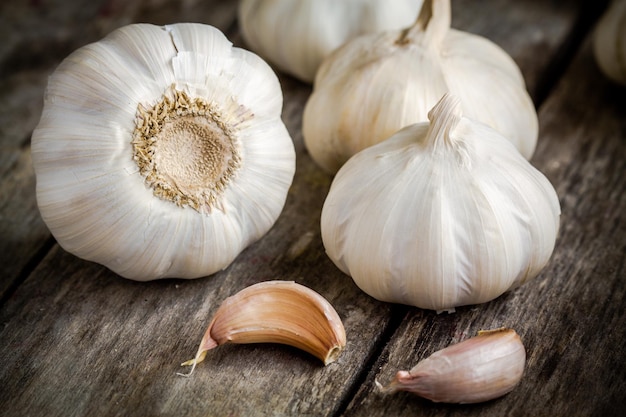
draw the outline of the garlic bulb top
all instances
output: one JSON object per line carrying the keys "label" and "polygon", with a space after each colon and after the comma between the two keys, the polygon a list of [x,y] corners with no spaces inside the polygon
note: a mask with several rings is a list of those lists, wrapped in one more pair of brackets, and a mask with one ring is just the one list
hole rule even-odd
{"label": "garlic bulb top", "polygon": [[306,82],[312,82],[323,58],[350,38],[366,33],[403,28],[415,20],[422,0],[241,0],[238,12],[242,35],[251,49],[258,53],[281,70]]}
{"label": "garlic bulb top", "polygon": [[380,142],[407,125],[427,120],[427,113],[444,93],[451,92],[461,99],[463,111],[467,116],[490,125],[512,142],[528,160],[533,154],[538,136],[538,121],[533,102],[527,92],[521,72],[510,56],[489,40],[472,34],[450,29],[450,0],[426,0],[415,24],[406,30],[367,35],[355,38],[331,54],[322,64],[315,79],[313,92],[306,105],[303,117],[303,133],[305,144],[315,162],[332,174],[351,156],[360,150]]}
{"label": "garlic bulb top", "polygon": [[178,24],[161,27],[145,24],[135,24],[118,29],[100,41],[81,48],[65,59],[49,79],[41,120],[32,137],[33,162],[37,181],[37,200],[43,218],[60,245],[77,256],[103,264],[122,276],[136,280],[147,280],[165,277],[193,278],[208,275],[226,267],[245,247],[268,231],[282,210],[295,170],[295,152],[290,136],[281,120],[282,94],[276,75],[264,61],[252,53],[234,47],[217,28],[199,24]]}
{"label": "garlic bulb top", "polygon": [[559,224],[560,206],[555,190],[547,179],[519,154],[511,143],[490,127],[462,116],[460,99],[446,94],[429,114],[430,123],[414,124],[398,132],[387,140],[357,153],[339,171],[333,181],[322,211],[321,220],[322,239],[328,256],[345,273],[351,276],[361,289],[379,300],[406,304],[433,310],[451,310],[458,306],[487,302],[536,276],[548,261],[554,247]]}
{"label": "garlic bulb top", "polygon": [[593,38],[593,50],[596,61],[601,70],[607,77],[620,84],[626,85],[626,1],[622,0],[613,0],[597,24]]}

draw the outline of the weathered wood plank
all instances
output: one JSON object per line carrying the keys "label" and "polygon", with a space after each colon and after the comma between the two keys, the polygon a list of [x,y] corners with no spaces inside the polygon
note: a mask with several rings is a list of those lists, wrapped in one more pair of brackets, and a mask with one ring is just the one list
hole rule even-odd
{"label": "weathered wood plank", "polygon": [[[533,163],[549,177],[559,194],[562,207],[561,228],[555,252],[548,266],[537,279],[494,301],[483,305],[458,309],[456,315],[439,315],[414,310],[409,313],[349,407],[346,415],[393,416],[481,415],[534,416],[609,416],[620,415],[626,402],[626,349],[623,342],[626,338],[626,279],[624,255],[626,251],[626,99],[623,89],[608,82],[597,70],[587,43],[573,65],[540,112],[541,132],[540,143]],[[392,398],[381,395],[374,386],[374,378],[388,383],[397,370],[409,368],[438,349],[475,335],[478,330],[501,327],[512,327],[518,331],[527,349],[527,366],[524,378],[514,391],[501,399],[480,405],[464,406],[438,405],[405,393]]]}
{"label": "weathered wood plank", "polygon": [[41,112],[43,91],[46,75],[46,71],[24,71],[12,75],[0,83],[0,107],[4,110],[0,115],[0,237],[0,297],[1,299],[36,253],[46,246],[50,235],[39,214],[35,199],[35,181],[28,143],[32,131],[38,122]]}
{"label": "weathered wood plank", "polygon": [[[331,415],[358,375],[359,367],[372,353],[388,318],[389,307],[375,302],[347,283],[329,262],[320,262],[317,255],[323,249],[317,237],[294,258],[285,255],[298,240],[286,238],[280,229],[289,227],[296,238],[311,230],[306,221],[294,225],[288,215],[259,243],[243,253],[236,264],[211,278],[187,282],[172,280],[142,284],[120,279],[101,266],[81,261],[57,248],[19,289],[0,315],[3,324],[0,349],[3,360],[0,378],[3,384],[0,403],[10,415],[94,415],[106,411],[106,415],[123,415],[129,410],[142,409],[147,415],[203,415],[219,409],[219,415]],[[190,379],[175,376],[181,361],[191,358],[212,314],[224,298],[252,283],[269,279],[292,279],[314,288],[336,305],[349,335],[346,351],[336,363],[324,368],[316,359],[292,349],[274,346],[225,346],[212,351]],[[291,201],[304,211],[309,201]],[[366,324],[361,320],[371,311],[377,312]]]}
{"label": "weathered wood plank", "polygon": [[[394,325],[394,312],[406,309],[377,302],[362,293],[326,259],[319,234],[319,215],[331,178],[315,167],[302,146],[301,111],[311,88],[281,75],[285,98],[284,119],[297,147],[297,173],[283,213],[271,232],[244,252],[231,267],[213,277],[192,281],[167,280],[145,284],[123,280],[101,266],[79,260],[56,246],[0,310],[0,387],[0,408],[6,416],[29,415],[124,415],[137,410],[147,415],[340,415],[355,389],[362,383],[373,355],[378,354],[388,329]],[[335,305],[347,328],[348,346],[338,362],[325,368],[312,358],[293,349],[271,345],[253,346],[223,346],[211,352],[189,380],[175,375],[181,361],[192,357],[211,315],[223,299],[249,284],[270,279],[293,279],[320,292]],[[422,345],[431,351],[448,343],[446,336],[498,324],[510,304],[500,302],[487,305],[491,309],[481,324],[471,321],[459,328],[456,321],[463,315],[443,316],[411,310],[398,334],[410,326],[421,326],[418,317],[427,317],[426,328],[442,330],[439,338],[435,334]],[[512,52],[529,81],[531,92],[550,59],[532,61],[535,45],[529,38],[525,48],[523,39]],[[557,22],[542,54],[549,58],[573,27],[572,9],[547,8]],[[476,23],[479,32],[487,36],[516,14],[505,10],[497,21],[473,5],[474,18],[466,14],[463,21]],[[168,16],[155,6],[150,13],[133,9],[131,16],[150,15],[155,22]],[[508,7],[516,11],[533,6],[518,1]],[[369,410],[352,405],[349,414],[369,414]],[[510,32],[492,37],[496,43],[505,44]],[[189,16],[195,16],[199,3],[190,2]],[[439,326],[442,319],[452,320],[447,328]],[[481,3],[486,10],[490,3],[503,4],[496,0]],[[371,387],[371,374],[362,389]],[[19,154],[13,160],[28,160]],[[523,291],[506,297],[521,297]],[[406,346],[397,355],[408,354]],[[184,13],[177,8],[171,16]]]}
{"label": "weathered wood plank", "polygon": [[49,245],[50,235],[38,212],[34,194],[35,190],[34,174],[32,168],[30,149],[20,150],[8,150],[3,152],[2,161],[6,160],[11,164],[10,177],[0,178],[0,297],[4,295],[36,253]]}

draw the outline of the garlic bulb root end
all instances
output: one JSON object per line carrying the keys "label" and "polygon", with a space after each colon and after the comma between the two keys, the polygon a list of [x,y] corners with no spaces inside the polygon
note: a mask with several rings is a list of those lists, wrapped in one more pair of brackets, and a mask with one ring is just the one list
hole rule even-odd
{"label": "garlic bulb root end", "polygon": [[345,345],[338,344],[334,346],[328,351],[328,353],[323,360],[325,366],[326,366],[336,361],[345,347]]}
{"label": "garlic bulb root end", "polygon": [[191,366],[191,368],[189,372],[185,374],[186,373],[177,373],[177,375],[187,377],[191,376],[194,371],[197,364],[203,361],[206,356],[206,350],[202,350],[204,351],[199,351],[194,359],[189,360],[182,363],[181,366]]}

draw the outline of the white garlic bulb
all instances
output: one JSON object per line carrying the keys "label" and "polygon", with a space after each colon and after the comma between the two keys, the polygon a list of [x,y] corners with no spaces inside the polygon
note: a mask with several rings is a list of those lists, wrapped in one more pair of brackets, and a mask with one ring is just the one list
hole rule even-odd
{"label": "white garlic bulb", "polygon": [[244,39],[251,49],[258,53],[282,71],[309,83],[313,81],[316,72],[323,58],[350,38],[363,34],[403,28],[415,20],[422,0],[240,0],[238,12],[240,28]]}
{"label": "white garlic bulb", "polygon": [[613,0],[597,24],[594,34],[593,41],[593,50],[596,61],[601,70],[607,77],[620,84],[626,85],[626,1],[622,0]]}
{"label": "white garlic bulb", "polygon": [[312,94],[306,104],[303,117],[303,135],[306,147],[314,161],[326,171],[333,173],[351,156],[362,149],[380,142],[407,125],[427,120],[427,113],[444,93],[451,92],[461,99],[463,111],[467,116],[488,124],[509,139],[528,160],[533,155],[538,135],[538,120],[534,105],[526,89],[521,72],[510,56],[489,40],[469,33],[450,29],[450,0],[425,0],[416,24],[405,30],[360,36],[351,40],[335,51],[324,61],[317,74]]}
{"label": "white garlic bulb", "polygon": [[124,277],[136,280],[148,280],[166,277],[193,278],[209,275],[229,265],[244,248],[267,232],[281,212],[295,171],[295,150],[289,134],[281,120],[282,94],[276,75],[261,58],[243,49],[235,48],[217,28],[199,24],[178,24],[162,27],[146,24],[135,24],[118,29],[100,41],[80,48],[63,61],[49,79],[42,117],[32,136],[33,161],[37,182],[37,200],[42,217],[59,244],[66,250],[82,258],[103,264]]}
{"label": "white garlic bulb", "polygon": [[387,140],[357,153],[337,173],[324,203],[321,218],[321,234],[327,254],[337,267],[350,276],[363,291],[382,301],[395,302],[439,311],[452,310],[458,306],[487,302],[536,276],[549,260],[554,247],[559,224],[560,206],[555,190],[547,179],[519,154],[513,145],[492,128],[462,116],[460,99],[446,94],[429,114],[430,122],[415,124],[401,130]]}

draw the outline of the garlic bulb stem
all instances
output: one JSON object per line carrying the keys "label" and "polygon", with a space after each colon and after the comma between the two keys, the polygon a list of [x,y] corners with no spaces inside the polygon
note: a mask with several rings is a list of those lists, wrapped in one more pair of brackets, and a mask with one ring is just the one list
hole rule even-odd
{"label": "garlic bulb stem", "polygon": [[442,145],[446,145],[451,148],[454,147],[454,141],[452,137],[452,133],[461,120],[462,116],[461,102],[457,96],[446,93],[436,105],[429,111],[428,116],[430,122],[426,142],[435,150]]}
{"label": "garlic bulb stem", "polygon": [[327,365],[335,361],[342,351],[346,343],[345,331],[340,318],[330,303],[315,291],[291,281],[266,281],[248,287],[225,300],[215,314],[202,339],[194,359],[184,362],[181,366],[193,366],[188,374],[178,374],[185,376],[190,376],[198,363],[203,361],[208,350],[227,343],[243,344],[258,343],[279,343],[295,347],[305,351],[320,359]]}
{"label": "garlic bulb stem", "polygon": [[400,391],[408,391],[435,402],[458,403],[477,403],[497,398],[512,391],[522,378],[525,365],[526,353],[519,335],[512,329],[503,328],[487,331],[480,331],[477,336],[441,350],[420,362],[409,371],[400,371],[386,388],[377,383],[382,392],[389,393]]}
{"label": "garlic bulb stem", "polygon": [[406,44],[409,40],[415,42],[421,39],[422,44],[439,47],[441,43],[450,29],[451,25],[451,5],[450,0],[425,0],[423,4],[415,24],[411,27],[405,30]]}

